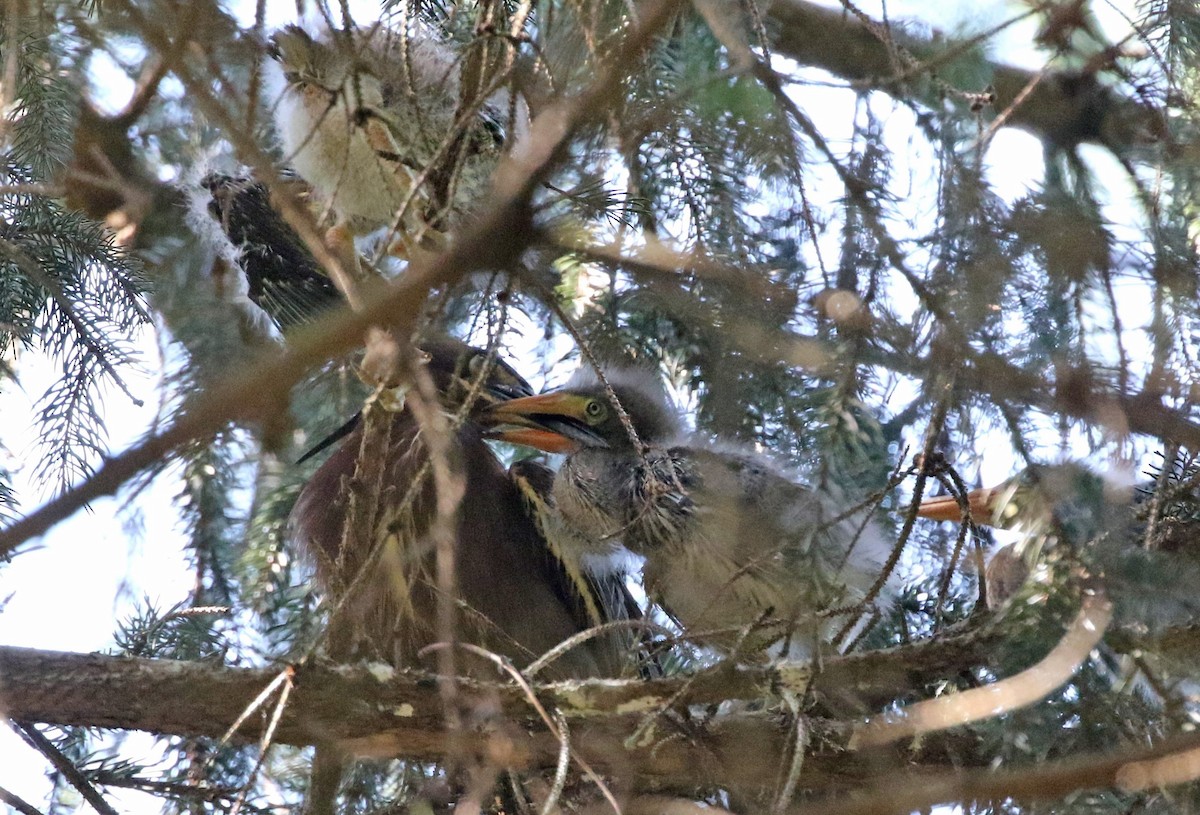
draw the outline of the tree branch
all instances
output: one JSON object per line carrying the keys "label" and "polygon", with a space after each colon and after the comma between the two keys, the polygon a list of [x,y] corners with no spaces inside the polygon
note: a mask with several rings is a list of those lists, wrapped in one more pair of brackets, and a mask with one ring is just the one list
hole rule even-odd
{"label": "tree branch", "polygon": [[[766,789],[776,782],[776,757],[785,755],[786,727],[776,716],[756,714],[725,716],[703,728],[664,713],[656,728],[645,729],[644,718],[675,698],[686,684],[685,703],[712,703],[731,698],[762,698],[778,678],[774,668],[719,668],[695,676],[645,682],[600,680],[539,685],[536,689],[541,704],[571,719],[572,749],[589,762],[621,778],[634,778],[639,788],[718,786],[733,789]],[[514,685],[459,679],[460,692],[476,710],[502,711],[505,726],[451,734],[446,731],[436,684],[427,673],[381,671],[379,666],[306,665],[296,668],[294,692],[273,733],[277,744],[304,745],[335,740],[348,752],[363,757],[401,756],[422,761],[442,761],[452,749],[501,754],[514,769],[554,770],[561,745],[541,724],[523,691]],[[220,738],[279,674],[278,668],[246,669],[199,663],[0,647],[0,686],[5,715],[20,720],[74,726],[132,729],[179,736]],[[816,683],[823,695],[843,697],[864,688],[911,681],[917,672],[946,667],[938,660],[924,661],[919,648],[830,660]],[[877,766],[878,754],[868,760],[842,751],[851,728],[836,722],[813,720],[815,751],[805,762],[806,787],[841,786],[867,776]],[[260,738],[273,712],[266,706],[248,716],[234,738],[249,744]],[[948,742],[931,739],[920,755],[936,767],[949,766]],[[975,659],[994,644],[981,641],[957,656]],[[888,756],[908,762],[912,750],[908,746]],[[959,762],[968,745],[960,738],[953,751]],[[651,734],[633,746],[626,740],[636,732]],[[940,643],[935,650],[945,658],[954,652]]]}
{"label": "tree branch", "polygon": [[117,815],[116,810],[110,805],[76,766],[45,736],[32,725],[14,720],[14,725],[26,742],[43,754],[56,770],[71,784],[99,815]]}
{"label": "tree branch", "polygon": [[894,773],[877,775],[872,783],[851,798],[839,797],[816,804],[793,807],[788,815],[901,815],[930,808],[935,804],[1012,799],[1020,803],[1055,800],[1080,790],[1114,788],[1130,791],[1141,789],[1134,774],[1145,766],[1158,764],[1157,760],[1197,749],[1200,745],[1200,733],[1193,732],[1169,737],[1153,747],[1136,749],[1128,748],[1089,754],[1055,762],[1046,762],[1036,767],[999,771],[988,769],[956,770],[939,775],[927,774],[917,780],[900,781]]}
{"label": "tree branch", "polygon": [[[707,786],[746,791],[770,789],[777,780],[778,760],[786,755],[787,725],[777,715],[727,714],[701,726],[664,712],[650,729],[645,720],[672,702],[675,710],[733,699],[770,699],[773,689],[794,682],[798,666],[718,666],[693,676],[656,680],[564,682],[536,686],[539,703],[571,720],[572,749],[602,771],[631,780],[637,790],[692,789]],[[552,771],[558,762],[561,743],[543,727],[525,692],[514,685],[462,679],[458,685],[468,708],[489,712],[489,724],[477,730],[447,734],[436,684],[427,673],[384,671],[378,666],[309,665],[295,668],[295,690],[274,731],[274,741],[295,746],[335,740],[351,755],[441,761],[453,750],[484,751],[518,770]],[[248,744],[260,739],[273,712],[267,706],[247,716],[246,711],[279,674],[279,668],[244,669],[209,664],[0,647],[0,684],[5,714],[15,719],[64,725],[134,729],[179,736],[220,738],[239,717],[245,720],[234,738]],[[1200,736],[1132,754],[1098,755],[1035,770],[946,772],[948,767],[987,765],[971,732],[926,734],[921,743],[858,751],[846,749],[853,728],[848,723],[810,717],[813,749],[805,759],[803,785],[809,790],[875,787],[863,805],[840,800],[812,812],[900,812],[943,801],[1028,794],[1035,798],[1057,796],[1074,789],[1111,784],[1122,766],[1183,750]],[[1001,642],[1013,637],[995,625],[952,629],[935,639],[904,647],[829,659],[809,687],[821,710],[877,710],[901,693],[975,665],[987,664]],[[902,766],[924,779],[899,788],[883,768]]]}
{"label": "tree branch", "polygon": [[[977,87],[960,89],[972,93],[980,93],[988,83],[995,91],[994,109],[1003,111],[1013,107],[1007,123],[1030,132],[1046,142],[1070,147],[1082,141],[1100,142],[1120,152],[1128,148],[1158,141],[1166,137],[1164,112],[1122,97],[1099,82],[1093,73],[1051,71],[1016,107],[1012,106],[1037,73],[994,62],[989,62],[990,76]],[[849,81],[896,93],[895,71],[887,46],[865,25],[839,9],[824,7],[805,0],[774,0],[766,16],[775,33],[773,45],[777,52],[804,65],[818,67]],[[888,34],[898,44],[925,63],[957,47],[953,42],[934,44],[891,28]]]}

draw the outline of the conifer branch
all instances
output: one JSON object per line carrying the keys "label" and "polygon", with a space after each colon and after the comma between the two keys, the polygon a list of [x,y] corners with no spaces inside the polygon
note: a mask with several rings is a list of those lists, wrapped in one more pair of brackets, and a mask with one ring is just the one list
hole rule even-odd
{"label": "conifer branch", "polygon": [[[593,765],[637,776],[639,786],[711,784],[743,789],[773,785],[777,767],[762,757],[785,755],[786,726],[771,716],[729,716],[700,731],[669,716],[631,747],[625,741],[642,726],[642,711],[671,702],[701,704],[736,698],[761,699],[774,680],[774,668],[720,668],[693,677],[655,680],[565,682],[536,686],[537,700],[571,720],[572,749]],[[437,686],[427,674],[383,671],[377,666],[326,666],[311,664],[295,668],[295,690],[274,731],[274,743],[300,746],[336,740],[347,752],[358,755],[432,761],[444,759],[448,751],[496,749],[495,738],[516,740],[505,748],[515,768],[553,770],[559,762],[560,740],[544,728],[525,691],[514,684],[461,679],[458,686],[466,707],[500,708],[506,720],[523,725],[519,738],[514,730],[446,732]],[[222,737],[279,674],[278,668],[231,668],[211,664],[0,647],[0,680],[7,714],[15,719],[65,725],[143,730],[164,735]],[[813,689],[832,698],[921,670],[912,651],[894,653],[889,660],[842,658],[829,660],[830,679],[818,678]],[[868,772],[869,765],[842,753],[851,728],[825,719],[814,724],[814,741],[827,746],[805,761],[806,785],[838,784]],[[272,723],[270,705],[247,718],[232,738],[241,743],[255,743]],[[937,766],[947,759],[943,744],[931,748],[926,757]],[[969,645],[953,659],[979,658],[977,645]]]}

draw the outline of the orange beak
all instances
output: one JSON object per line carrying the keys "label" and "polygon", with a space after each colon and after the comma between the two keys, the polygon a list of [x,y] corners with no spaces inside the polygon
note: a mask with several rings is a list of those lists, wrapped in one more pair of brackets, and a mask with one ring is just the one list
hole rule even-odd
{"label": "orange beak", "polygon": [[[1007,491],[1002,488],[981,488],[967,493],[966,498],[971,518],[976,524],[992,525]],[[940,496],[922,501],[917,510],[917,516],[933,520],[959,522],[963,515],[958,501],[952,496]]]}
{"label": "orange beak", "polygon": [[608,446],[603,440],[589,428],[585,420],[585,408],[589,401],[589,397],[567,391],[559,391],[497,402],[490,406],[485,415],[486,421],[499,425],[515,425],[515,428],[504,428],[492,431],[489,437],[554,453],[570,453],[587,446]]}
{"label": "orange beak", "polygon": [[578,450],[580,445],[572,439],[552,431],[533,427],[512,427],[492,430],[487,433],[486,438],[529,447],[551,453],[569,454]]}
{"label": "orange beak", "polygon": [[584,421],[584,409],[588,401],[587,397],[568,391],[554,391],[546,393],[507,400],[493,405],[489,411],[490,415],[506,422],[526,423],[534,416],[556,416],[580,421]]}

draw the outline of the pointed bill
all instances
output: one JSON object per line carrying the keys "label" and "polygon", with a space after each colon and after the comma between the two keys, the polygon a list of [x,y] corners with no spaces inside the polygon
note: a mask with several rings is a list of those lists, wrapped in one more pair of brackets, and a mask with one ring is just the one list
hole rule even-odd
{"label": "pointed bill", "polygon": [[[994,488],[981,488],[967,493],[966,498],[971,518],[976,524],[993,525],[998,511],[1005,503],[1005,490]],[[961,508],[956,498],[952,496],[940,496],[922,501],[917,510],[917,516],[933,520],[959,522],[962,518]]]}
{"label": "pointed bill", "polygon": [[585,409],[591,398],[580,394],[558,391],[499,402],[490,407],[486,415],[487,421],[498,425],[509,424],[530,432],[522,433],[515,430],[494,430],[490,437],[525,445],[550,452],[572,452],[583,447],[608,447],[607,442],[587,425]]}
{"label": "pointed bill", "polygon": [[487,431],[485,438],[533,448],[546,452],[567,454],[577,451],[580,446],[577,442],[568,437],[555,432],[539,428],[529,427],[504,427]]}

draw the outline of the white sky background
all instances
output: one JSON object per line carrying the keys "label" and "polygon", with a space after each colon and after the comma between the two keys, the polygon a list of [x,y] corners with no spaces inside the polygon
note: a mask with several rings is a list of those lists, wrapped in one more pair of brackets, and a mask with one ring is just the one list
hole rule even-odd
{"label": "white sky background", "polygon": [[[122,497],[103,499],[56,527],[50,534],[0,568],[0,644],[82,652],[110,649],[117,621],[129,617],[134,604],[148,599],[161,609],[187,598],[193,576],[185,569],[184,540],[172,503],[180,488],[178,473],[168,471],[139,496],[133,509],[121,515]],[[35,417],[36,402],[61,374],[58,364],[43,357],[24,354],[16,364],[21,385],[0,392],[2,463],[13,470],[13,486],[27,511],[52,498],[53,488],[36,483],[34,471],[39,454]],[[155,415],[159,375],[152,370],[143,375],[126,370],[125,381],[146,406],[138,409],[125,394],[109,389],[104,395],[105,417],[113,450],[125,449],[147,430]],[[35,805],[43,803],[49,791],[45,760],[7,728],[0,728],[0,785]],[[160,359],[153,332],[147,328],[138,339],[139,354],[151,367]],[[118,810],[144,795],[112,795]],[[143,525],[139,534],[131,535],[124,522],[132,516]],[[129,741],[150,747],[151,739],[138,733]]]}
{"label": "white sky background", "polygon": [[[115,625],[146,599],[162,610],[186,598],[193,582],[183,551],[184,540],[172,503],[180,488],[177,471],[160,476],[122,515],[123,499],[104,499],[56,527],[48,536],[0,568],[0,644],[85,652],[111,648]],[[57,362],[26,354],[17,362],[21,388],[8,384],[0,399],[0,463],[14,471],[14,485],[26,511],[53,497],[31,480],[38,453],[34,404],[61,373]],[[144,434],[155,416],[161,359],[153,331],[147,328],[137,341],[149,373],[123,372],[130,389],[148,404],[138,409],[119,391],[105,394],[105,415],[112,449],[119,452]],[[987,153],[988,181],[1003,199],[1013,200],[1038,186],[1042,171],[1041,145],[1034,137],[1008,128],[998,132]],[[925,0],[892,0],[886,6],[890,19],[916,18],[949,34],[988,28],[1019,8],[1017,3],[991,3],[982,11],[978,2],[929,2]],[[5,728],[0,728],[0,785],[40,807],[49,791],[46,761]],[[803,86],[796,96],[837,150],[850,139],[853,94],[838,89]],[[1045,57],[1031,47],[1035,23],[1027,20],[998,35],[989,47],[1008,63],[1034,68],[1042,66]],[[1105,214],[1117,224],[1134,214],[1134,208],[1121,205],[1131,197],[1123,172],[1103,150],[1082,148],[1086,159],[1101,170],[1112,202]],[[904,144],[912,136],[911,115],[879,95],[875,96],[890,144]],[[1134,13],[1132,0],[1110,6],[1097,3],[1095,11],[1111,40],[1123,36]],[[1147,325],[1146,297],[1123,297],[1118,291],[1126,329]],[[110,799],[122,811],[159,811],[158,799],[112,790]],[[133,86],[100,64],[111,109],[119,109]],[[1017,466],[1009,456],[989,456],[981,477],[991,483],[1011,475]],[[267,2],[269,28],[295,20],[294,2]],[[127,754],[149,753],[151,739],[135,733],[126,740]],[[369,21],[378,12],[371,2],[351,3],[357,21]],[[243,25],[253,24],[253,2],[233,6]],[[1133,332],[1127,331],[1128,349],[1133,360],[1144,354]],[[822,248],[826,259],[836,257],[839,237],[833,234]],[[896,150],[896,178],[906,178],[905,151]],[[132,536],[123,524],[133,515],[143,526],[141,533]],[[879,2],[859,3],[867,13],[880,18]],[[934,200],[928,190],[913,190],[914,196]],[[826,194],[832,198],[840,194],[833,185]],[[522,370],[532,378],[538,371]]]}

